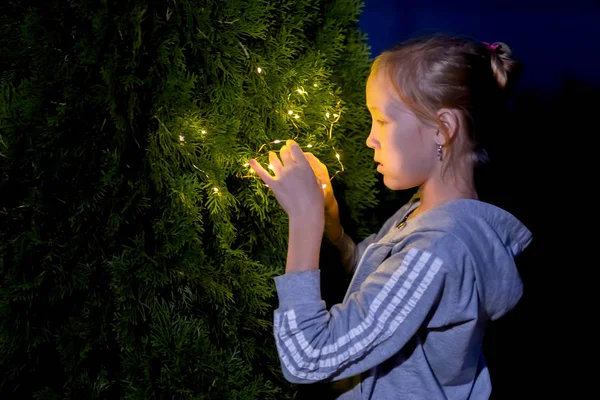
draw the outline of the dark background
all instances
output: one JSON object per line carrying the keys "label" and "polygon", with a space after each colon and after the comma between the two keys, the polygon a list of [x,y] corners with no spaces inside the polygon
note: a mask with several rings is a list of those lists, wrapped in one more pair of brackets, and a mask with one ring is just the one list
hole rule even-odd
{"label": "dark background", "polygon": [[366,0],[359,26],[368,36],[368,42],[373,56],[401,41],[422,33],[445,32],[469,35],[479,40],[491,43],[498,41],[508,44],[527,67],[521,80],[525,86],[538,88],[547,91],[556,90],[564,76],[572,76],[582,80],[600,82],[598,70],[600,55],[600,1],[576,0],[559,2],[522,0],[490,0],[486,1],[464,0],[447,1],[441,0],[422,0],[416,1],[394,0]]}
{"label": "dark background", "polygon": [[[505,42],[513,51],[513,56],[523,63],[524,69],[511,102],[512,117],[505,119],[506,129],[490,143],[491,163],[481,171],[478,189],[481,199],[507,209],[528,226],[534,237],[532,244],[516,261],[525,286],[523,299],[514,310],[503,318],[490,324],[484,346],[493,385],[492,399],[524,399],[563,396],[563,391],[568,391],[568,398],[580,398],[587,379],[581,359],[586,357],[586,341],[577,337],[582,330],[581,321],[570,304],[580,285],[571,278],[591,263],[585,247],[581,247],[582,230],[570,228],[574,219],[585,225],[589,216],[581,200],[590,184],[585,171],[595,170],[594,157],[585,150],[595,150],[595,141],[600,130],[594,120],[600,105],[600,2],[578,0],[558,3],[523,1],[422,0],[414,1],[366,0],[359,26],[367,35],[372,57],[402,41],[423,34],[438,32],[466,35],[485,42]],[[393,213],[413,193],[391,192],[381,185],[384,201],[375,214],[382,220]],[[306,398],[322,397],[327,389],[319,384],[301,389]],[[338,302],[345,288],[330,291],[329,303]],[[335,277],[324,275],[324,285],[333,284]]]}

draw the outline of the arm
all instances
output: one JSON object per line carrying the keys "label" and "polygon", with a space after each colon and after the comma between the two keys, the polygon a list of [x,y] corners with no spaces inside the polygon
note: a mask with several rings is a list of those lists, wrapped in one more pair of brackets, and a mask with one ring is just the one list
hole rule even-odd
{"label": "arm", "polygon": [[440,238],[436,235],[419,236],[386,260],[365,281],[358,292],[352,294],[346,303],[334,305],[328,312],[320,294],[320,271],[316,269],[286,274],[275,278],[279,299],[279,307],[274,314],[274,331],[279,355],[285,377],[292,383],[311,383],[323,380],[338,380],[363,372],[384,361],[403,347],[420,327],[431,310],[435,308],[444,287],[446,270],[443,266],[445,256],[439,256],[440,252],[436,250]]}
{"label": "arm", "polygon": [[[358,249],[351,237],[345,233],[340,222],[339,211],[336,200],[325,209],[325,236],[336,246],[340,253],[342,266],[348,275],[352,275],[355,266],[358,259],[357,251]],[[376,235],[372,235],[373,239]],[[366,246],[363,246],[363,251]]]}
{"label": "arm", "polygon": [[407,206],[400,208],[395,214],[388,218],[378,233],[374,233],[365,238],[357,244],[353,241],[351,237],[345,233],[341,225],[337,203],[335,202],[325,210],[325,233],[328,239],[337,247],[340,252],[342,264],[346,273],[351,276],[354,273],[356,266],[362,255],[368,246],[382,238],[400,218],[414,200],[414,196]]}
{"label": "arm", "polygon": [[334,243],[340,252],[341,256],[341,261],[345,271],[348,275],[352,275],[361,256],[364,252],[368,245],[374,242],[377,236],[376,234],[372,234],[357,244],[356,244],[350,236],[344,233],[342,237],[338,241]]}

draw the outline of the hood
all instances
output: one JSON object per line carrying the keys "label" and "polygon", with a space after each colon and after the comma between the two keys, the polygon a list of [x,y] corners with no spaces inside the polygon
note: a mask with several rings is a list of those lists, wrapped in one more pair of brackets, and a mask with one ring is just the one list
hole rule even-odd
{"label": "hood", "polygon": [[465,245],[473,260],[474,275],[479,296],[490,319],[494,320],[499,318],[515,307],[523,294],[523,285],[515,263],[515,258],[527,248],[532,240],[532,234],[526,226],[510,213],[496,206],[476,200],[468,199],[459,199],[445,204],[430,210],[416,217],[422,217],[418,224],[422,226],[430,226],[435,229],[447,231],[452,234]]}

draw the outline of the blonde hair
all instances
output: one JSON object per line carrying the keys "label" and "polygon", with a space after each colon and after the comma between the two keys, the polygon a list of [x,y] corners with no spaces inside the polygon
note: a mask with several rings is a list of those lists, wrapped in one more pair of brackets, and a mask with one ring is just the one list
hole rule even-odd
{"label": "blonde hair", "polygon": [[[507,89],[513,85],[521,71],[521,64],[511,58],[511,49],[504,43],[494,43],[493,46],[464,37],[437,34],[409,40],[390,50],[384,52],[375,59],[371,69],[371,73],[385,72],[401,102],[412,111],[423,123],[436,124],[444,131],[437,118],[437,111],[443,108],[458,110],[466,126],[466,151],[473,155],[472,160],[477,164],[487,161],[487,154],[484,144],[486,135],[493,129],[495,118],[501,115]],[[451,152],[449,147],[444,150],[446,159]]]}

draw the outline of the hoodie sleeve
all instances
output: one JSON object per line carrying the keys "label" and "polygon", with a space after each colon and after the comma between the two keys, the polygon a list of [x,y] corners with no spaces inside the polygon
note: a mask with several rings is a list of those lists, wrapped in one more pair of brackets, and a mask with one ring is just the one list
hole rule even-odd
{"label": "hoodie sleeve", "polygon": [[417,331],[439,300],[446,280],[445,256],[438,249],[435,238],[429,237],[415,240],[388,258],[367,278],[358,291],[352,294],[345,303],[335,305],[328,311],[320,293],[320,270],[286,274],[275,278],[279,299],[279,307],[274,314],[274,332],[279,356],[285,378],[293,383],[311,383],[324,380],[338,380],[361,373],[384,361],[401,349]]}

